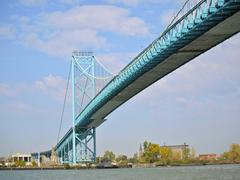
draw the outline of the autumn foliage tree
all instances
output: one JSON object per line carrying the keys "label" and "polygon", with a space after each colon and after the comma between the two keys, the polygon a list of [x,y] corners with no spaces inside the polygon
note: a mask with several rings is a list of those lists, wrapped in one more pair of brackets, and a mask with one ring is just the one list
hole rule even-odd
{"label": "autumn foliage tree", "polygon": [[167,165],[171,164],[172,160],[172,154],[173,154],[171,149],[169,147],[163,146],[164,147],[160,147],[160,152],[161,162],[163,165]]}
{"label": "autumn foliage tree", "polygon": [[224,153],[223,156],[223,158],[231,162],[235,163],[239,163],[240,161],[240,145],[238,144],[232,144],[230,147],[229,151]]}
{"label": "autumn foliage tree", "polygon": [[156,144],[149,142],[145,141],[143,145],[144,147],[143,156],[142,154],[144,162],[148,163],[152,163],[158,161],[160,156],[160,146],[157,144]]}

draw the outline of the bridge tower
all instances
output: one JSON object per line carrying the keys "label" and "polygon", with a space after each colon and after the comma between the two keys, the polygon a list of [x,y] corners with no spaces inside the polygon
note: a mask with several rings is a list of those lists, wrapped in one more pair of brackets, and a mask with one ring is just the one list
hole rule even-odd
{"label": "bridge tower", "polygon": [[96,70],[95,68],[96,60],[92,52],[84,52],[74,51],[72,55],[72,66],[71,70],[72,82],[72,132],[73,130],[72,137],[72,163],[74,164],[84,162],[96,162],[96,131],[95,127],[76,127],[76,121],[78,116],[88,103],[95,97],[96,93],[96,81],[95,74]]}
{"label": "bridge tower", "polygon": [[[67,85],[66,92],[63,105],[63,109],[61,118],[57,144],[56,147],[56,152],[58,156],[58,163],[62,164],[65,163],[74,164],[78,163],[95,162],[96,160],[96,129],[105,119],[100,118],[95,120],[95,123],[91,123],[87,125],[82,125],[80,116],[82,112],[98,93],[110,82],[114,75],[104,67],[95,57],[92,52],[83,52],[75,51],[72,53],[71,64],[71,70],[69,71],[69,75]],[[68,91],[68,87],[70,83],[71,78],[72,93],[71,91],[72,103],[72,125],[69,131],[65,134],[63,138],[59,141],[59,137],[61,130],[62,122],[65,106],[66,99]]]}

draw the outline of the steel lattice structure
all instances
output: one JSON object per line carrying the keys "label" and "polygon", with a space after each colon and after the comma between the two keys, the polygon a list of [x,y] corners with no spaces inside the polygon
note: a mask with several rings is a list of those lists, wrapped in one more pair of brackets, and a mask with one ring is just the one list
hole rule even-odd
{"label": "steel lattice structure", "polygon": [[72,127],[67,133],[68,138],[64,143],[58,142],[62,144],[58,147],[57,152],[59,158],[59,163],[69,163],[74,164],[78,163],[95,162],[96,158],[96,126],[94,125],[86,127],[87,126],[76,126],[76,121],[78,117],[84,109],[91,101],[113,77],[112,73],[109,72],[95,57],[92,52],[84,52],[74,51],[72,55],[71,64],[71,69],[72,109]]}
{"label": "steel lattice structure", "polygon": [[[76,124],[76,119],[77,117],[88,103],[94,98],[96,93],[95,73],[95,59],[92,53],[86,52],[73,52],[72,59],[72,69],[71,67],[72,75],[72,133],[72,154],[72,163],[74,164],[77,162],[90,162],[96,160],[96,138],[95,127],[86,128],[82,127],[75,128]],[[88,145],[92,142],[93,149]]]}

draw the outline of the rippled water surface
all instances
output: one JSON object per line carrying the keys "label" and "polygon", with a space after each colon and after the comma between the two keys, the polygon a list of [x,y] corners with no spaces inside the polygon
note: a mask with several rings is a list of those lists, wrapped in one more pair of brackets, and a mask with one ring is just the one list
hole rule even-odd
{"label": "rippled water surface", "polygon": [[155,180],[160,179],[181,180],[179,179],[190,180],[194,179],[201,180],[240,180],[240,165],[221,165],[217,166],[205,166],[183,167],[175,167],[153,168],[144,168],[122,169],[108,169],[86,170],[26,170],[4,171],[0,171],[0,180],[86,180],[84,179],[91,180]]}

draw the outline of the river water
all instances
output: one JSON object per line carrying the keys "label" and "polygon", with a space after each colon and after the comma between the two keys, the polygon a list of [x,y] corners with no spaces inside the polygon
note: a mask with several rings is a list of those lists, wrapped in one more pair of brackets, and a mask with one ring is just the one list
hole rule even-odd
{"label": "river water", "polygon": [[110,169],[81,170],[26,170],[4,171],[0,171],[0,180],[86,180],[147,180],[196,180],[240,180],[240,165],[214,165],[210,166],[204,166],[182,167],[170,167],[148,168]]}

